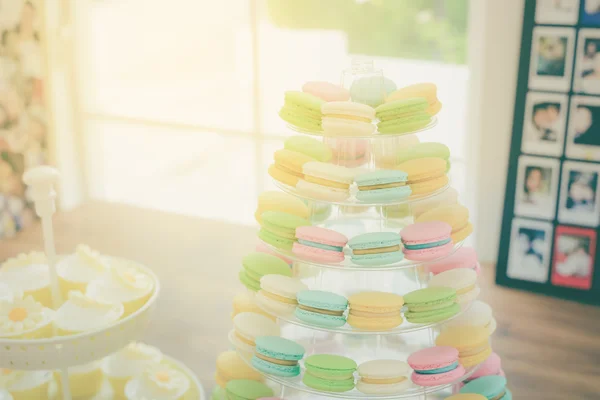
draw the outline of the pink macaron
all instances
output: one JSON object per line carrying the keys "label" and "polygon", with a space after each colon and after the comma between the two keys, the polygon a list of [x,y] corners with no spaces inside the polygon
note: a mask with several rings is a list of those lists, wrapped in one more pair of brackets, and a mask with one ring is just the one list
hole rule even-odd
{"label": "pink macaron", "polygon": [[343,250],[348,241],[347,237],[340,233],[329,229],[312,226],[304,226],[296,228],[296,238],[299,240],[293,244],[292,252],[300,258],[318,262],[328,262],[335,263],[343,261],[345,259]]}
{"label": "pink macaron", "polygon": [[259,252],[264,253],[276,256],[288,264],[288,265],[292,266],[293,262],[292,260],[284,256],[272,249],[262,242],[261,242],[256,245],[255,251]]}
{"label": "pink macaron", "polygon": [[495,375],[501,375],[502,371],[501,364],[501,358],[496,353],[492,353],[479,367],[469,378],[469,380],[473,380],[481,377]]}
{"label": "pink macaron", "polygon": [[459,353],[457,349],[447,346],[437,346],[420,350],[410,355],[407,361],[410,366],[414,371],[411,378],[414,383],[421,386],[434,386],[452,383],[460,379],[465,373],[465,369],[459,362]]}
{"label": "pink macaron", "polygon": [[416,261],[428,261],[443,257],[451,253],[454,247],[451,238],[452,227],[447,223],[439,221],[425,222],[415,223],[404,228],[400,233],[403,245],[403,251],[406,259]]}
{"label": "pink macaron", "polygon": [[440,261],[432,263],[427,266],[428,271],[436,275],[445,271],[455,269],[464,268],[473,269],[479,276],[481,269],[475,250],[470,247],[461,247],[454,253]]}
{"label": "pink macaron", "polygon": [[350,94],[348,90],[338,85],[329,82],[319,81],[312,81],[305,83],[302,87],[302,91],[313,95],[320,98],[326,102],[339,101],[346,101],[350,99]]}

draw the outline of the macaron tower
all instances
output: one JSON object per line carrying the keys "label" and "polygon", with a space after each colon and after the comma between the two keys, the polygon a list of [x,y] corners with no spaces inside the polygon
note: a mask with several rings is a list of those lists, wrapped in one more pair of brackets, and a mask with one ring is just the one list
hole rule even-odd
{"label": "macaron tower", "polygon": [[[285,93],[280,115],[291,133],[275,153],[268,173],[278,190],[260,194],[254,217],[258,222],[256,252],[244,258],[239,276],[241,292],[234,301],[234,328],[227,337],[238,358],[264,379],[258,379],[244,367],[238,375],[220,365],[218,377],[220,385],[211,400],[236,399],[269,400],[299,398],[391,399],[396,398],[445,398],[452,391],[457,400],[477,400],[510,393],[503,382],[474,385],[480,378],[502,376],[497,356],[491,354],[490,336],[497,327],[490,307],[477,300],[482,290],[478,281],[481,269],[474,250],[462,245],[472,231],[468,211],[459,202],[459,193],[448,184],[451,161],[449,142],[439,143],[423,132],[441,121],[442,105],[435,84],[426,82],[400,87],[368,61],[356,60],[342,73],[341,80],[326,82],[317,77]],[[465,382],[475,388],[472,393],[457,393]]]}

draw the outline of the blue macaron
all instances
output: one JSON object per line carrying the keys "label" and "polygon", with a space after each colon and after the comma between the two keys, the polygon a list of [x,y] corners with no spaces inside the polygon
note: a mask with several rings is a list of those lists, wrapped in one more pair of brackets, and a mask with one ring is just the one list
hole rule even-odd
{"label": "blue macaron", "polygon": [[344,314],[348,306],[348,301],[345,297],[330,292],[314,290],[307,290],[297,293],[298,306],[295,312],[295,316],[300,320],[314,326],[333,328],[344,326],[346,322],[346,317]]}
{"label": "blue macaron", "polygon": [[294,377],[300,375],[300,368],[297,362],[304,357],[305,350],[302,346],[295,342],[281,337],[273,336],[264,336],[256,338],[255,354],[252,359],[252,365],[258,370],[267,374],[285,377]]}
{"label": "blue macaron", "polygon": [[386,265],[402,261],[403,257],[400,245],[401,241],[400,234],[393,232],[370,232],[353,237],[348,244],[352,251],[352,260],[355,264],[364,265]]}
{"label": "blue macaron", "polygon": [[490,376],[486,376],[478,378],[469,382],[460,391],[460,393],[473,393],[480,394],[489,399],[512,400],[512,393],[506,387],[507,381],[505,377],[494,375]]}
{"label": "blue macaron", "polygon": [[362,202],[392,202],[401,200],[410,196],[412,192],[409,186],[405,185],[409,174],[399,170],[378,170],[356,176],[355,181],[359,190],[355,197]]}

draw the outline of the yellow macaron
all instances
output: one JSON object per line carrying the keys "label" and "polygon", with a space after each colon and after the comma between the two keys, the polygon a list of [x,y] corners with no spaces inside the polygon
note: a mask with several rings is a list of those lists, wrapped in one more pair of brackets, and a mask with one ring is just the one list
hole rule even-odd
{"label": "yellow macaron", "polygon": [[473,232],[473,226],[469,220],[469,212],[467,208],[459,204],[453,204],[434,208],[424,213],[417,217],[416,222],[421,222],[440,221],[445,222],[452,226],[452,230],[451,237],[453,242],[456,243],[463,241]]}
{"label": "yellow macaron", "polygon": [[267,191],[260,194],[258,198],[258,205],[255,213],[255,217],[258,223],[261,224],[261,215],[267,211],[277,211],[298,216],[305,219],[309,219],[310,215],[310,210],[304,202],[298,198],[286,193],[279,191]]}
{"label": "yellow macaron", "polygon": [[465,326],[449,327],[440,333],[436,340],[436,346],[448,346],[456,348],[459,352],[459,358],[461,365],[467,368],[480,364],[488,358],[492,352],[489,341],[489,330],[483,327]]}
{"label": "yellow macaron", "polygon": [[397,90],[391,93],[386,99],[386,103],[397,100],[402,100],[412,98],[423,98],[427,100],[428,106],[426,112],[432,116],[436,115],[441,110],[442,106],[441,102],[437,99],[437,88],[435,84],[431,83],[418,83]]}
{"label": "yellow macaron", "polygon": [[290,186],[294,186],[295,187],[299,180],[304,177],[302,170],[304,164],[311,161],[315,161],[315,159],[305,154],[286,149],[282,149],[274,152],[274,164],[271,165],[268,170],[269,175],[278,181]]}
{"label": "yellow macaron", "polygon": [[222,388],[225,388],[228,382],[232,380],[245,380],[262,381],[263,379],[262,374],[252,368],[240,357],[236,351],[227,351],[222,353],[217,357],[216,364],[216,371],[215,378],[216,384]]}
{"label": "yellow macaron", "polygon": [[231,316],[232,320],[236,315],[243,313],[248,312],[260,314],[265,316],[269,318],[274,321],[277,319],[261,309],[258,305],[256,301],[254,293],[250,293],[246,291],[237,294],[233,300],[233,308]]}
{"label": "yellow macaron", "polygon": [[404,304],[403,296],[392,293],[371,291],[373,292],[361,292],[353,295],[348,298],[349,306],[349,314],[346,322],[352,327],[363,330],[376,331],[384,331],[392,329],[402,324],[403,320],[401,314],[401,310]]}
{"label": "yellow macaron", "polygon": [[442,188],[447,185],[449,181],[446,172],[447,165],[445,160],[434,157],[425,157],[406,161],[398,165],[394,168],[408,173],[408,179],[406,183],[410,186],[413,195],[424,195],[432,193]]}

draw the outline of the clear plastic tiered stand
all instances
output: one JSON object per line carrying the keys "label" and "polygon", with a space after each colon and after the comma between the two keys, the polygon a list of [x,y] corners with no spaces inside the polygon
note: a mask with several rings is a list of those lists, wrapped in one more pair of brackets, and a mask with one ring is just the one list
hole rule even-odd
{"label": "clear plastic tiered stand", "polygon": [[[155,283],[155,288],[151,297],[143,307],[131,315],[103,329],[67,336],[56,336],[46,339],[12,339],[0,338],[0,368],[23,370],[60,370],[65,400],[71,400],[68,372],[69,367],[85,364],[102,358],[119,350],[143,334],[154,310],[160,289],[158,278],[151,270],[140,266],[146,274],[152,277]],[[29,170],[24,176],[25,183],[29,186],[35,204],[36,212],[41,219],[43,229],[44,249],[48,260],[54,310],[62,303],[55,266],[57,259],[54,243],[52,217],[55,212],[55,200],[56,194],[54,189],[59,177],[58,171],[50,167],[44,166]]]}
{"label": "clear plastic tiered stand", "polygon": [[[415,351],[435,345],[435,340],[443,324],[450,320],[429,324],[412,324],[405,321],[397,328],[387,331],[360,331],[347,326],[332,329],[316,327],[299,320],[292,315],[278,315],[269,310],[263,310],[276,316],[281,327],[282,336],[302,344],[306,350],[306,356],[322,353],[345,355],[358,363],[378,359],[392,359],[405,360]],[[425,210],[457,197],[457,192],[448,185],[433,193],[420,197],[412,196],[408,198],[384,203],[366,203],[358,201],[355,196],[356,188],[351,188],[351,195],[343,201],[331,202],[307,197],[293,187],[274,181],[278,188],[304,200],[309,204],[312,224],[338,231],[350,238],[366,232],[392,231],[397,233],[404,227],[414,222],[414,216]],[[404,294],[427,286],[430,276],[427,265],[438,260],[432,260],[426,263],[406,260],[393,264],[374,266],[362,266],[353,263],[349,253],[341,263],[321,263],[304,260],[290,253],[271,246],[271,250],[292,260],[294,276],[300,278],[310,289],[325,290],[347,295],[361,291],[382,291]],[[390,168],[398,149],[408,147],[415,133],[425,132],[437,124],[435,116],[429,125],[418,132],[398,134],[378,134],[362,137],[327,137],[321,132],[309,132],[290,126],[291,130],[320,139],[334,150],[332,163],[349,167],[370,170]],[[454,382],[444,385],[430,387],[412,386],[403,393],[391,395],[366,395],[355,389],[345,393],[322,392],[306,386],[302,381],[304,366],[301,361],[301,376],[294,378],[283,378],[265,374],[267,380],[277,383],[282,387],[278,397],[287,399],[329,398],[352,399],[443,399],[455,391],[458,384],[475,372],[477,366],[468,369],[466,375]],[[373,80],[384,76],[368,62],[356,62],[342,74],[342,86],[349,87],[353,80],[366,76]],[[252,354],[238,348],[238,352],[249,364]],[[353,165],[348,160],[360,160],[359,165]],[[469,308],[471,304],[464,304],[461,313]],[[456,243],[453,252],[463,244]]]}

